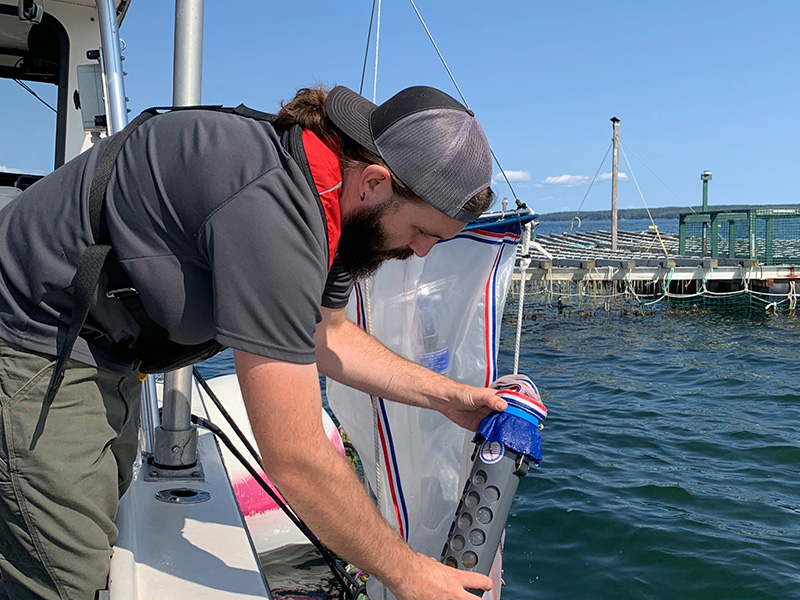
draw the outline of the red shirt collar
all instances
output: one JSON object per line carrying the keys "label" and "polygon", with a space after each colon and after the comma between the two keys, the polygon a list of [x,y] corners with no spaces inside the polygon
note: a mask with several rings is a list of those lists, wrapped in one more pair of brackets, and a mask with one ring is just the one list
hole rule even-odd
{"label": "red shirt collar", "polygon": [[342,173],[339,155],[338,147],[333,140],[322,140],[308,129],[304,129],[302,136],[303,144],[310,169],[325,214],[328,233],[329,269],[332,264],[339,242],[341,231],[341,220],[340,197],[342,186]]}

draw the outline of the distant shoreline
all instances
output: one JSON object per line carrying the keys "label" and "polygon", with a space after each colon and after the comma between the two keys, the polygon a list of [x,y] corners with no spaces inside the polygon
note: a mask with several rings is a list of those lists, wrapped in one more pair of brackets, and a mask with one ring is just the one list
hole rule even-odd
{"label": "distant shoreline", "polygon": [[[659,207],[650,209],[653,219],[678,219],[681,214],[693,211],[687,207]],[[710,205],[708,209],[712,211],[727,210],[746,210],[750,208],[799,208],[800,204],[772,204],[755,206],[749,205]],[[618,220],[627,220],[648,219],[649,217],[646,209],[642,208],[638,209],[619,209],[618,214]],[[589,221],[611,221],[611,210],[603,210],[601,211],[587,211],[578,213],[579,219]],[[575,211],[562,211],[537,215],[540,221],[569,221],[575,216]],[[701,206],[693,206],[694,211],[701,212]]]}

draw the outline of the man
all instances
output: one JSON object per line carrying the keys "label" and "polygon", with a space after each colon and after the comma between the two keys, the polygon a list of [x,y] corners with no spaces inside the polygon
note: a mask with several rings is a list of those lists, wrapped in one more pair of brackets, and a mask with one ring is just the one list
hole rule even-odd
{"label": "man", "polygon": [[[92,224],[90,196],[113,141],[105,140],[38,183],[0,213],[0,399],[4,442],[0,455],[0,568],[10,598],[88,598],[105,586],[118,497],[129,483],[138,423],[139,387],[135,371],[154,350],[216,343],[233,347],[237,375],[268,476],[317,536],[342,557],[378,577],[402,600],[470,599],[467,588],[489,589],[490,580],[480,574],[455,571],[411,550],[379,515],[348,465],[329,444],[321,424],[318,371],[360,390],[441,412],[460,425],[473,429],[488,412],[506,407],[493,391],[459,384],[398,357],[343,317],[353,277],[365,277],[385,259],[425,256],[439,239],[452,237],[491,204],[491,158],[486,138],[473,114],[443,92],[425,87],[408,88],[378,107],[348,89],[339,88],[303,90],[283,108],[274,124],[235,114],[199,110],[177,111],[150,119],[133,130],[114,158],[99,223]],[[54,401],[43,399],[75,308],[78,263],[100,236],[114,247]],[[131,289],[146,318],[130,308]],[[156,349],[151,332],[165,332]],[[355,513],[359,528],[349,526]]]}

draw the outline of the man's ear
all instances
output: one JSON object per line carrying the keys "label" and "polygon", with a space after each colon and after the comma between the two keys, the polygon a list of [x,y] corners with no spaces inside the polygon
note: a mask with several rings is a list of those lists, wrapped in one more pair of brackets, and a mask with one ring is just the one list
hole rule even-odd
{"label": "man's ear", "polygon": [[365,204],[379,204],[390,198],[392,194],[391,174],[384,166],[373,164],[365,167],[361,174],[360,181],[360,193],[362,200]]}

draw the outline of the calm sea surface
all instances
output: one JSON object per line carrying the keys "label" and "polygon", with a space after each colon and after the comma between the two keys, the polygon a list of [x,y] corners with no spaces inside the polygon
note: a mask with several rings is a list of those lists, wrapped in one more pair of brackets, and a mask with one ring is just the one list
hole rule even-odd
{"label": "calm sea surface", "polygon": [[[671,315],[663,313],[642,317],[549,317],[541,312],[536,320],[524,322],[521,369],[537,381],[549,411],[544,438],[544,463],[522,480],[508,527],[505,560],[508,598],[564,599],[745,600],[800,598],[800,380],[800,317],[786,315],[728,316],[720,314]],[[500,360],[510,370],[513,340],[505,337]],[[529,316],[539,307],[528,306]]]}
{"label": "calm sea surface", "polygon": [[[522,480],[507,528],[504,597],[509,599],[708,600],[786,600],[800,597],[800,315],[673,314],[663,311],[647,316],[562,316],[539,304],[528,304],[523,330],[520,370],[537,382],[550,413],[543,435],[544,463]],[[500,372],[511,372],[516,300],[509,299],[500,354]],[[286,590],[295,575],[267,568],[270,584]],[[233,370],[227,353],[203,369],[208,376]],[[303,567],[320,577],[313,558],[303,557]],[[298,593],[279,597],[328,597],[323,593]]]}
{"label": "calm sea surface", "polygon": [[[583,220],[578,228],[578,221],[542,221],[535,228],[536,235],[558,234],[570,231],[570,227],[572,224],[572,233],[598,231],[611,231],[611,221],[593,221]],[[632,220],[618,220],[618,228],[621,231],[638,232],[647,230],[653,223],[648,219],[636,219]],[[679,221],[675,219],[656,219],[655,223],[659,232],[677,234],[679,229]]]}

